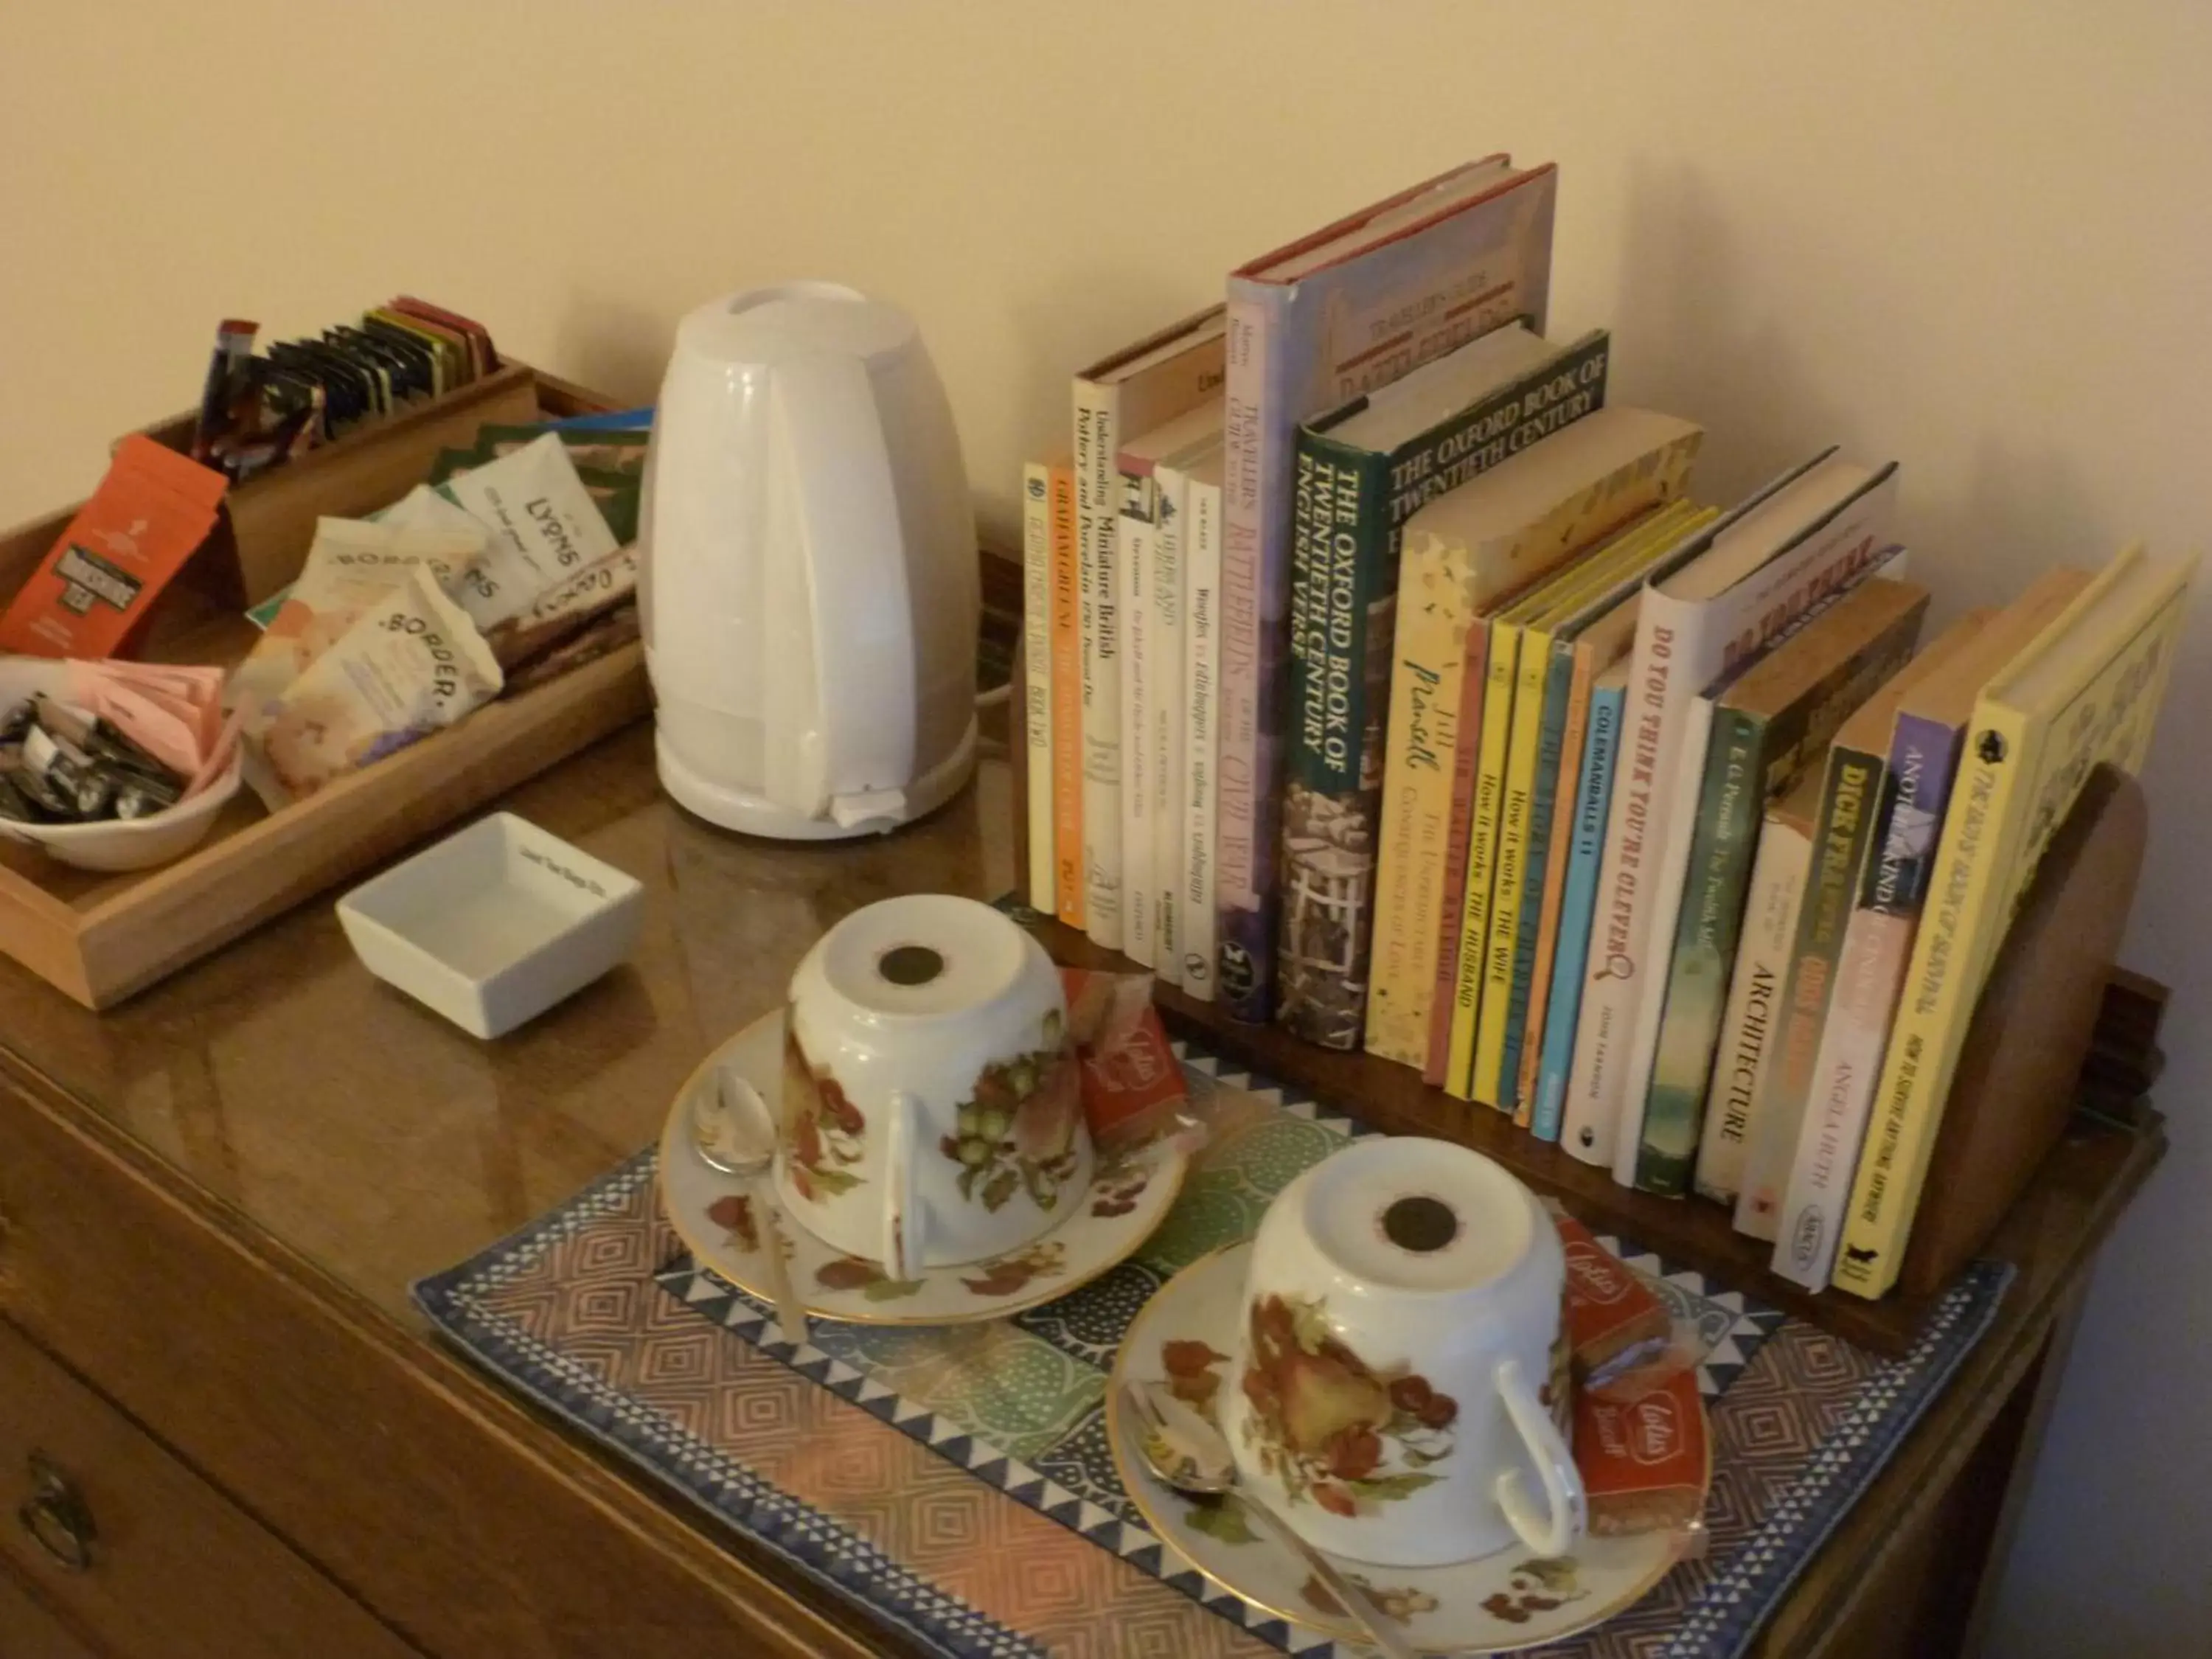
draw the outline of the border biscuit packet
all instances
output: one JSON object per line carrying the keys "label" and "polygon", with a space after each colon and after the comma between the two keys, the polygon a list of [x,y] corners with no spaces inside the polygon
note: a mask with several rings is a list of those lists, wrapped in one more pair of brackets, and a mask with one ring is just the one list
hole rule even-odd
{"label": "border biscuit packet", "polygon": [[[481,562],[481,550],[488,545],[489,533],[479,521],[428,484],[422,484],[390,505],[369,514],[362,521],[391,529],[417,529],[443,531],[471,537],[480,550],[477,562]],[[245,612],[247,617],[258,629],[266,630],[292,592],[289,585]]]}
{"label": "border biscuit packet", "polygon": [[263,635],[234,672],[225,694],[226,704],[240,712],[242,729],[249,738],[264,730],[276,699],[307,668],[347,632],[357,617],[419,568],[428,569],[441,587],[467,578],[483,554],[486,540],[479,528],[465,532],[404,528],[362,520],[322,518],[301,573]]}
{"label": "border biscuit packet", "polygon": [[520,613],[565,576],[614,554],[620,544],[556,435],[549,434],[505,456],[450,475],[441,487],[451,499],[481,521],[490,533],[490,547],[471,586],[481,590],[470,614],[486,628]]}
{"label": "border biscuit packet", "polygon": [[498,694],[504,682],[499,665],[468,616],[422,566],[363,614],[283,692],[262,741],[250,779],[271,811],[301,799],[458,720]]}

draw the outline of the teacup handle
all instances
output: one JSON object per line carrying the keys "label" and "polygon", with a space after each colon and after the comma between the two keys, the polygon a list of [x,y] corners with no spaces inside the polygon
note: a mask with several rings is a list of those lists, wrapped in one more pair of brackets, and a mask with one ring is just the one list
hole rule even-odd
{"label": "teacup handle", "polygon": [[927,1211],[919,1182],[922,1133],[921,1101],[905,1091],[892,1091],[890,1099],[890,1120],[884,1170],[890,1198],[885,1208],[882,1260],[886,1274],[896,1280],[912,1280],[920,1278],[924,1267]]}
{"label": "teacup handle", "polygon": [[1516,1358],[1501,1360],[1495,1374],[1498,1389],[1511,1422],[1534,1461],[1544,1492],[1545,1509],[1540,1512],[1531,1500],[1518,1468],[1509,1468],[1498,1476],[1494,1494],[1505,1517],[1524,1545],[1539,1557],[1558,1557],[1570,1551],[1586,1528],[1587,1506],[1583,1486],[1570,1449],[1550,1414],[1537,1400]]}

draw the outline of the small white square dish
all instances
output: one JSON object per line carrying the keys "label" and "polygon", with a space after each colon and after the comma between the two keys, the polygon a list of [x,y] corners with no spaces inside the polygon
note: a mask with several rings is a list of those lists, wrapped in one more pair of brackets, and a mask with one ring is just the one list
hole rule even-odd
{"label": "small white square dish", "polygon": [[370,972],[482,1039],[501,1036],[594,981],[624,959],[635,946],[644,914],[641,884],[514,814],[496,813],[481,819],[345,895],[336,908],[350,946]]}

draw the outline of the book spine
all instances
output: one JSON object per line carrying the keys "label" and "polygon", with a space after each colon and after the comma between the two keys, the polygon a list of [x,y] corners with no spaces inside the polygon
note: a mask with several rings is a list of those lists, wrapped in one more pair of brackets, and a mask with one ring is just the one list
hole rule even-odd
{"label": "book spine", "polygon": [[1603,848],[1625,709],[1625,687],[1613,685],[1595,688],[1590,694],[1587,738],[1575,796],[1574,836],[1561,902],[1557,958],[1553,970],[1532,1130],[1540,1139],[1556,1141],[1561,1138],[1566,1094],[1583,1000],[1586,962],[1594,932],[1594,909],[1601,882]]}
{"label": "book spine", "polygon": [[1118,951],[1123,942],[1121,782],[1122,764],[1119,593],[1115,564],[1118,483],[1116,465],[1118,398],[1115,389],[1079,379],[1074,385],[1074,443],[1079,569],[1085,787],[1083,809],[1085,931],[1101,946]]}
{"label": "book spine", "polygon": [[1153,884],[1157,900],[1153,961],[1157,978],[1181,988],[1183,928],[1182,858],[1187,832],[1185,746],[1188,726],[1186,686],[1187,488],[1181,471],[1163,467],[1155,473],[1157,492],[1150,651],[1155,689],[1150,699],[1153,726]]}
{"label": "book spine", "polygon": [[1117,477],[1122,506],[1116,532],[1115,575],[1120,585],[1121,732],[1121,951],[1141,967],[1152,967],[1157,903],[1152,879],[1154,748],[1151,704],[1156,670],[1151,658],[1151,574],[1154,560],[1156,495],[1150,468],[1137,471],[1123,469]]}
{"label": "book spine", "polygon": [[1365,1041],[1368,1053],[1416,1067],[1426,1058],[1438,930],[1446,908],[1446,833],[1452,816],[1453,778],[1462,739],[1461,687],[1467,668],[1465,652],[1472,602],[1465,582],[1467,550],[1433,538],[1413,538],[1403,552],[1393,654],[1395,661],[1385,757],[1372,964]]}
{"label": "book spine", "polygon": [[[1614,793],[1598,916],[1604,944],[1592,953],[1562,1144],[1576,1157],[1600,1165],[1613,1165],[1620,1122],[1632,1087],[1639,1121],[1661,1009],[1645,1004],[1658,994],[1650,961],[1655,896],[1680,780],[1677,753],[1689,699],[1739,659],[1759,653],[1823,598],[1862,580],[1890,556],[1882,529],[1894,498],[1893,466],[1721,599],[1707,601],[1678,599],[1659,586],[1646,587],[1640,607],[1623,743],[1627,783]],[[1671,930],[1657,942],[1671,945]]]}
{"label": "book spine", "polygon": [[1776,1273],[1814,1291],[1827,1288],[1840,1238],[1844,1208],[1862,1152],[1875,1091],[1932,864],[1934,827],[1940,823],[1962,729],[1902,711],[1895,721],[1880,818],[1857,907],[1847,926],[1834,1000],[1814,1064],[1810,1109],[1796,1148],[1772,1265]]}
{"label": "book spine", "polygon": [[1503,802],[1522,630],[1516,623],[1492,622],[1468,855],[1466,885],[1462,902],[1459,962],[1453,1000],[1451,1040],[1444,1087],[1457,1098],[1475,1099],[1474,1054],[1486,968],[1486,953],[1504,811]]}
{"label": "book spine", "polygon": [[1488,678],[1489,627],[1480,622],[1468,629],[1455,720],[1456,731],[1466,735],[1453,757],[1443,884],[1443,908],[1437,920],[1437,939],[1431,952],[1434,970],[1423,1073],[1425,1082],[1443,1087],[1449,1073],[1450,1045],[1460,969],[1463,903],[1474,809],[1475,783]]}
{"label": "book spine", "polygon": [[1934,877],[1937,834],[1945,817],[1960,761],[1966,728],[1903,710],[1896,718],[1887,770],[1891,789],[1861,905],[1887,915],[1918,918]]}
{"label": "book spine", "polygon": [[1564,718],[1553,745],[1555,775],[1544,890],[1539,901],[1540,916],[1521,1046],[1515,1121],[1518,1127],[1533,1127],[1553,971],[1558,954],[1558,935],[1570,859],[1572,854],[1580,761],[1588,730],[1591,653],[1568,642],[1554,648],[1554,667],[1565,666]]}
{"label": "book spine", "polygon": [[1386,458],[1302,430],[1293,471],[1287,785],[1280,854],[1284,913],[1279,923],[1278,1020],[1290,1031],[1324,1047],[1352,1052],[1360,1047],[1367,1000],[1382,744],[1390,678],[1390,642],[1395,612],[1395,532],[1386,502],[1389,474]]}
{"label": "book spine", "polygon": [[1639,1024],[1629,1051],[1616,1135],[1613,1171],[1615,1181],[1623,1186],[1635,1186],[1656,1058],[1656,1044],[1688,872],[1698,802],[1698,781],[1704,777],[1715,705],[1711,698],[1700,696],[1688,704],[1673,765],[1689,783],[1673,791],[1670,807],[1657,826],[1660,852],[1653,866],[1655,888],[1645,896],[1650,931],[1644,964],[1655,981],[1638,1001]]}
{"label": "book spine", "polygon": [[1624,1095],[1623,1079],[1638,994],[1636,969],[1644,952],[1638,922],[1648,922],[1648,910],[1640,906],[1646,869],[1658,857],[1652,817],[1662,765],[1668,714],[1678,668],[1674,641],[1688,607],[1671,603],[1656,586],[1644,594],[1624,706],[1620,760],[1627,787],[1613,790],[1609,809],[1600,901],[1595,909],[1560,1142],[1574,1158],[1601,1166],[1611,1166]]}
{"label": "book spine", "polygon": [[1911,919],[1863,907],[1854,911],[1847,926],[1837,970],[1837,988],[1814,1060],[1808,1109],[1785,1188],[1771,1267],[1777,1273],[1815,1291],[1828,1285],[1838,1238],[1841,1208],[1855,1170],[1912,932]]}
{"label": "book spine", "polygon": [[1978,941],[1990,930],[2002,874],[1999,842],[2015,811],[2031,737],[2026,720],[2001,704],[1978,704],[1956,795],[1945,816],[1931,883],[1875,1092],[1873,1115],[1853,1181],[1832,1279],[1836,1286],[1869,1298],[1885,1294],[1895,1281],[1957,1053],[1979,991],[1983,968]]}
{"label": "book spine", "polygon": [[1052,545],[1049,465],[1033,461],[1024,467],[1023,500],[1024,686],[1023,710],[1026,743],[1026,820],[1028,901],[1031,908],[1050,915],[1058,914],[1054,798],[1051,619]]}
{"label": "book spine", "polygon": [[1547,646],[1540,697],[1541,714],[1535,737],[1535,769],[1530,782],[1531,794],[1524,891],[1515,934],[1508,996],[1508,1021],[1501,1060],[1500,1089],[1518,1127],[1528,1127],[1533,1118],[1533,1086],[1523,1088],[1524,1059],[1534,1046],[1525,1036],[1529,1010],[1535,1000],[1534,978],[1547,913],[1555,915],[1560,869],[1553,851],[1554,831],[1564,815],[1558,811],[1563,744],[1572,676],[1572,659],[1570,649]]}
{"label": "book spine", "polygon": [[1788,970],[1810,855],[1810,838],[1799,825],[1768,816],[1759,834],[1707,1102],[1694,1182],[1699,1194],[1734,1207],[1741,1189],[1745,1161],[1759,1101],[1774,1060],[1783,984]]}
{"label": "book spine", "polygon": [[1221,562],[1221,503],[1219,485],[1194,478],[1186,486],[1186,737],[1185,845],[1182,862],[1182,983],[1187,994],[1201,1002],[1214,1000],[1216,889],[1214,865],[1217,809],[1218,630]]}
{"label": "book spine", "polygon": [[1264,1023],[1272,1011],[1275,871],[1279,821],[1283,618],[1287,595],[1286,429],[1280,407],[1287,319],[1275,317],[1282,290],[1233,283],[1227,311],[1223,498],[1224,531],[1218,822],[1217,858],[1218,966],[1216,994],[1232,1018]]}
{"label": "book spine", "polygon": [[1504,459],[1605,407],[1610,336],[1601,329],[1389,453],[1389,518],[1399,526],[1430,501],[1467,484]]}
{"label": "book spine", "polygon": [[1760,754],[1764,722],[1751,713],[1716,708],[1690,851],[1687,890],[1680,914],[1647,1108],[1638,1149],[1636,1186],[1644,1190],[1677,1197],[1690,1189],[1718,1035],[1735,957],[1742,909],[1763,801]]}
{"label": "book spine", "polygon": [[1887,757],[1841,747],[1831,748],[1788,980],[1783,992],[1777,1053],[1759,1103],[1735,1214],[1737,1230],[1771,1242],[1778,1232],[1782,1200],[1808,1103],[1813,1066],[1832,997],[1844,936],[1870,845]]}
{"label": "book spine", "polygon": [[1052,544],[1051,641],[1054,744],[1054,843],[1059,920],[1073,927],[1085,927],[1086,890],[1083,836],[1085,781],[1083,714],[1083,650],[1076,479],[1072,463],[1054,465],[1049,477]]}
{"label": "book spine", "polygon": [[1508,1113],[1516,1109],[1518,1025],[1526,1008],[1525,981],[1520,998],[1516,997],[1516,965],[1523,921],[1532,913],[1534,854],[1539,837],[1549,825],[1537,822],[1537,783],[1551,668],[1550,635],[1532,627],[1524,631],[1521,647],[1502,810],[1498,876],[1494,881],[1482,1001],[1476,1036],[1474,1098]]}

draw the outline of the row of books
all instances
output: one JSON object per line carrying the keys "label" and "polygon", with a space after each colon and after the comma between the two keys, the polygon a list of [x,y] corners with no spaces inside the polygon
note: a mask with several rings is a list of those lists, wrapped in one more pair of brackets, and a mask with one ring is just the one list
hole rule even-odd
{"label": "row of books", "polygon": [[[1894,1281],[1968,1015],[2036,860],[2095,762],[2141,763],[2192,566],[2127,553],[2100,574],[2052,571],[2002,611],[1971,612],[1916,653],[1929,605],[1891,532],[1898,470],[1817,454],[1723,513],[1688,498],[1701,430],[1668,415],[1606,404],[1609,337],[1544,338],[1553,173],[1492,158],[1343,222],[1232,276],[1231,307],[1184,323],[1078,378],[1073,455],[1030,470],[1030,696],[1031,895],[1186,990],[1338,1048],[1364,1046],[1649,1191],[1719,1200],[1799,1282],[1880,1296]],[[1239,502],[1261,533],[1238,540]]]}
{"label": "row of books", "polygon": [[[1540,332],[1547,313],[1557,171],[1520,167],[1501,154],[1462,166],[1243,265],[1227,277],[1225,301],[1088,368],[1074,378],[1070,448],[1030,468],[1025,483],[1032,897],[1097,939],[1246,1021],[1275,1013],[1285,768],[1291,757],[1292,474],[1302,425],[1518,319]],[[1382,770],[1379,729],[1350,762],[1371,788]],[[1388,626],[1375,671],[1388,679]]]}

